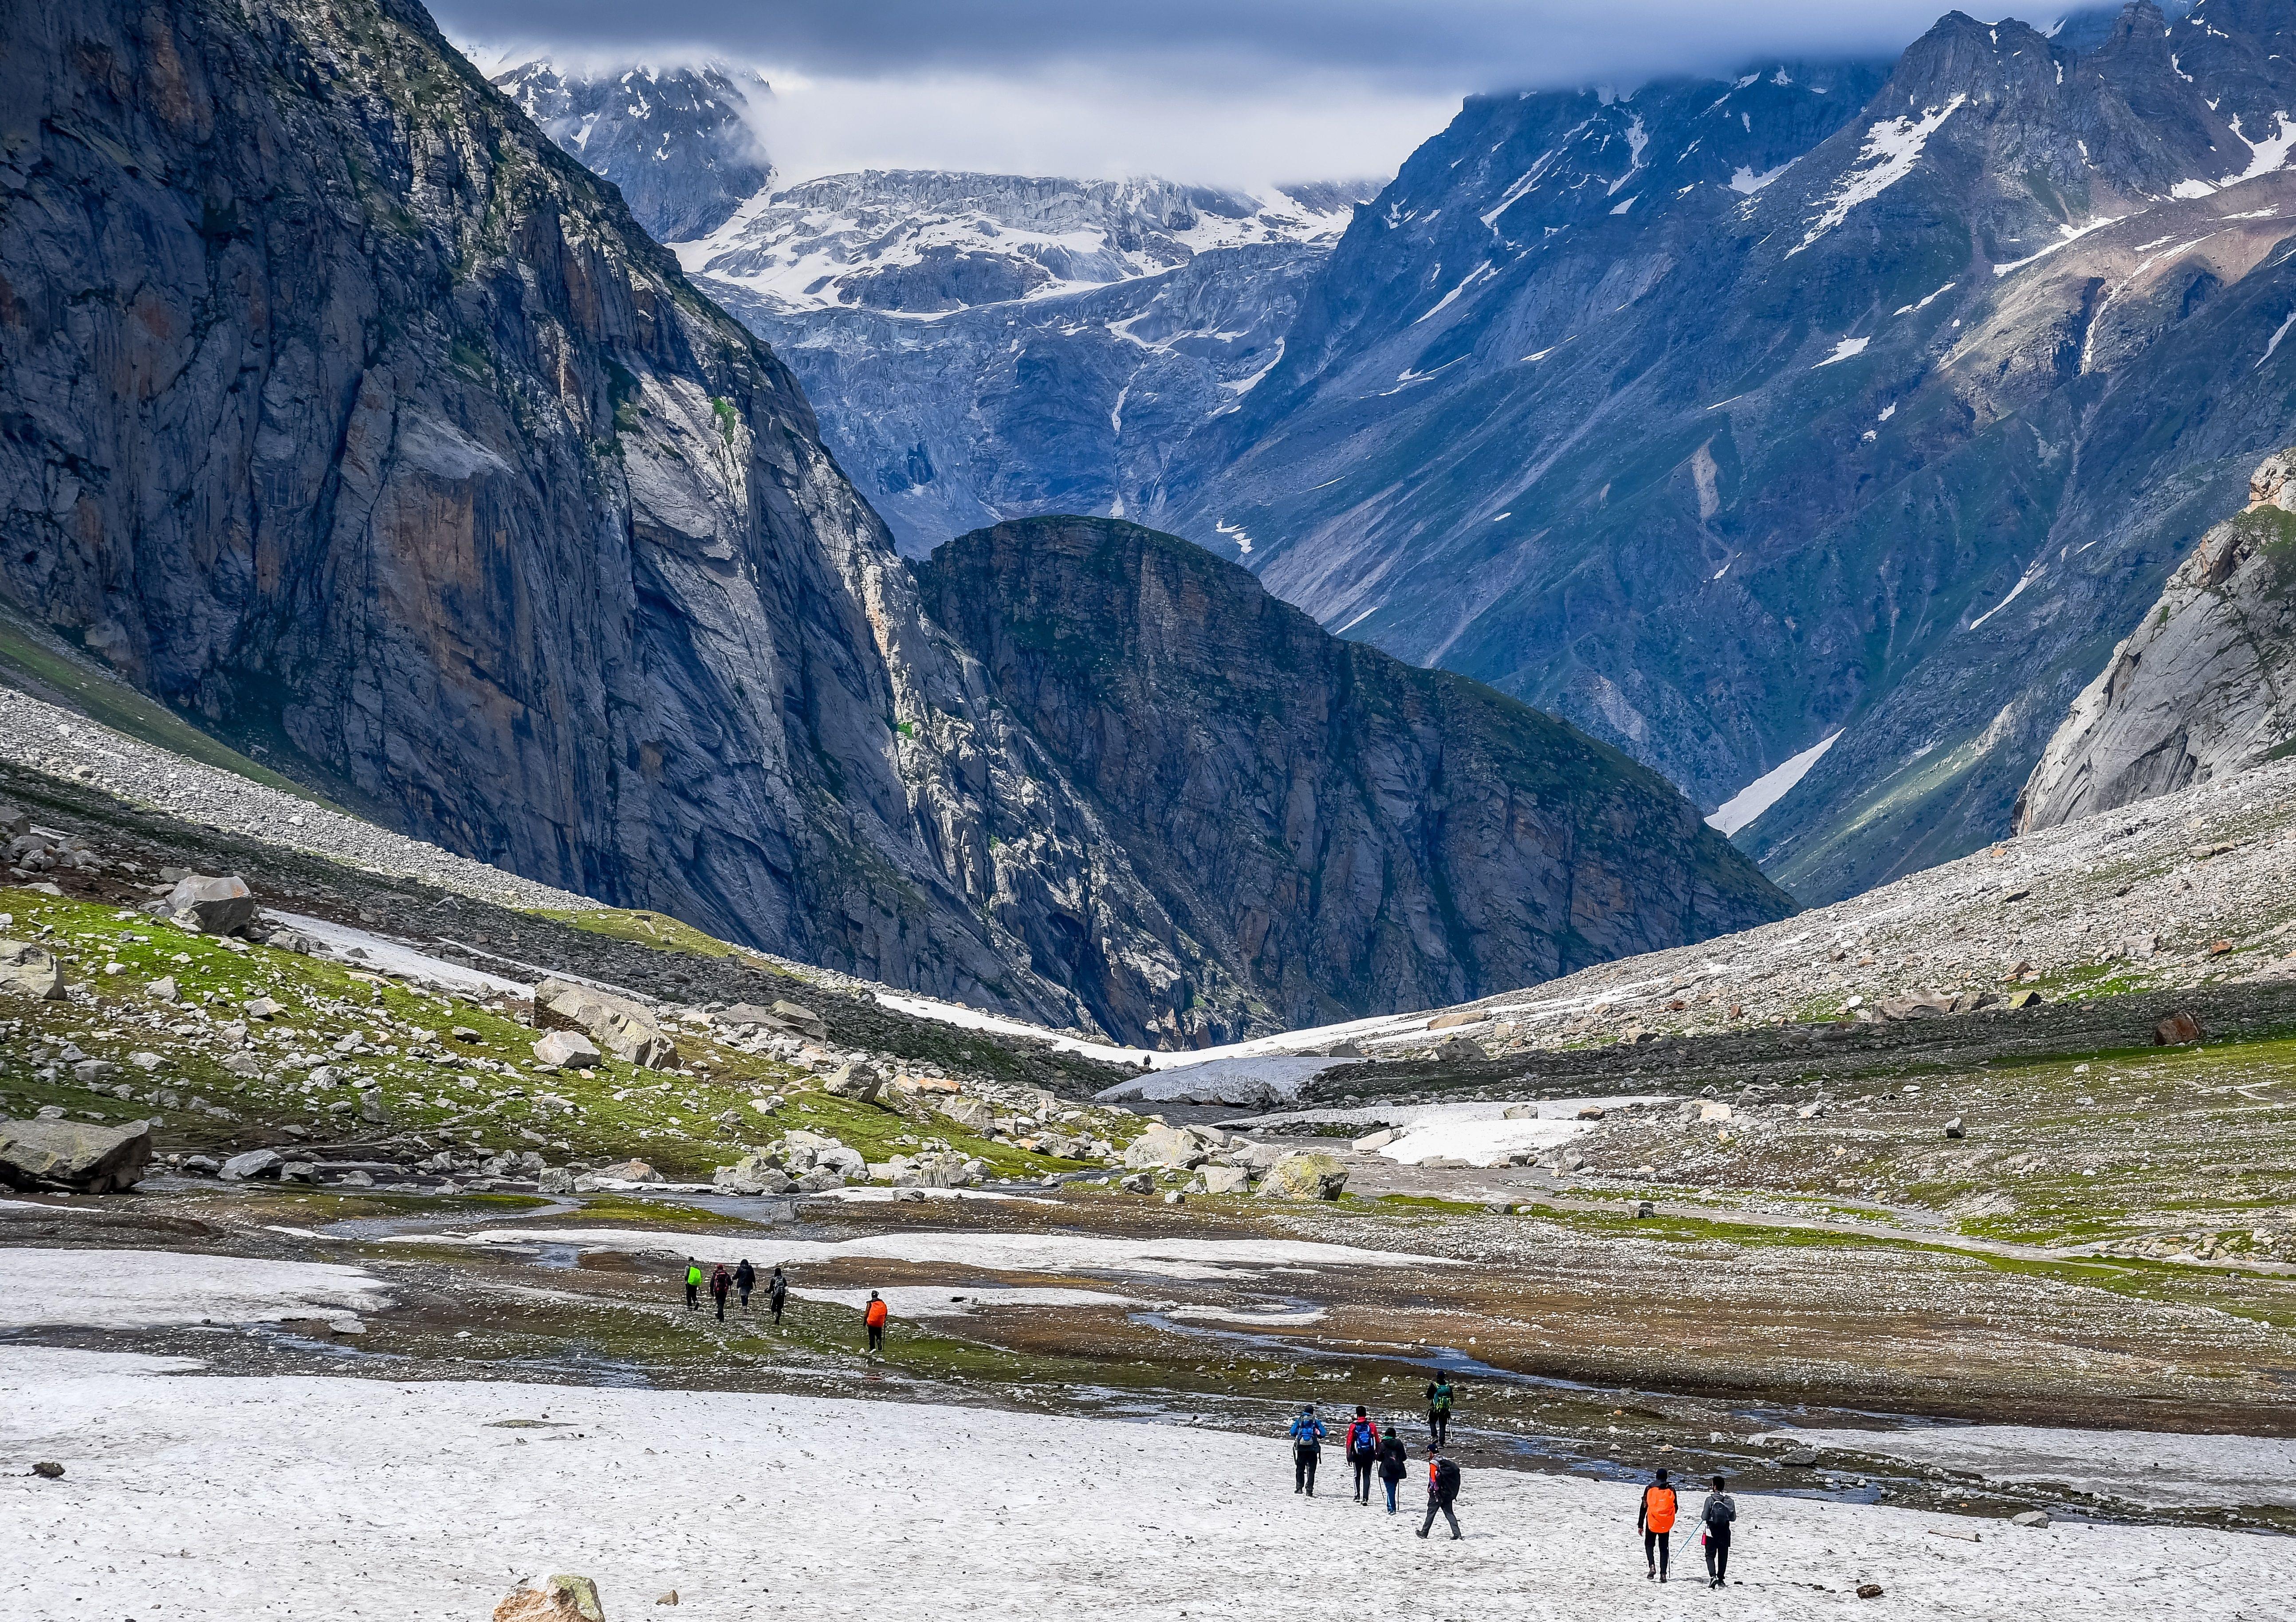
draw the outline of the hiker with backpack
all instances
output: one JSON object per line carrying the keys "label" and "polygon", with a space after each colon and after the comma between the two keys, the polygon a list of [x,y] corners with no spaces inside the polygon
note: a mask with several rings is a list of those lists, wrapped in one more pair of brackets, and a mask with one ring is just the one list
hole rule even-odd
{"label": "hiker with backpack", "polygon": [[1736,1509],[1734,1499],[1726,1490],[1725,1478],[1718,1474],[1711,1478],[1711,1489],[1701,1511],[1704,1530],[1702,1538],[1710,1588],[1724,1587]]}
{"label": "hiker with backpack", "polygon": [[1292,1443],[1295,1466],[1295,1492],[1313,1496],[1316,1474],[1320,1459],[1320,1445],[1326,1433],[1312,1405],[1307,1405],[1287,1430]]}
{"label": "hiker with backpack", "polygon": [[1426,1388],[1431,1439],[1433,1446],[1439,1448],[1446,1445],[1454,1397],[1454,1389],[1447,1375],[1439,1374]]}
{"label": "hiker with backpack", "polygon": [[788,1292],[788,1283],[782,1266],[776,1264],[767,1285],[767,1300],[772,1315],[774,1323],[777,1328],[781,1323]]}
{"label": "hiker with backpack", "polygon": [[757,1279],[755,1269],[746,1257],[740,1261],[734,1275],[734,1283],[739,1293],[741,1308],[745,1315],[749,1314],[750,1294]]}
{"label": "hiker with backpack", "polygon": [[689,1257],[685,1276],[685,1295],[688,1311],[698,1310],[700,1289],[705,1277],[697,1258]]}
{"label": "hiker with backpack", "polygon": [[1649,1577],[1660,1583],[1667,1582],[1670,1533],[1678,1511],[1676,1490],[1669,1482],[1669,1472],[1664,1469],[1658,1469],[1652,1484],[1645,1488],[1640,1499],[1636,1526],[1644,1539]]}
{"label": "hiker with backpack", "polygon": [[726,1302],[733,1285],[732,1273],[721,1263],[716,1265],[709,1281],[709,1289],[715,1303],[717,1318],[720,1322],[725,1321]]}
{"label": "hiker with backpack", "polygon": [[1397,1496],[1399,1484],[1406,1472],[1408,1462],[1407,1449],[1400,1435],[1398,1424],[1391,1420],[1390,1427],[1380,1441],[1377,1451],[1379,1472],[1385,1492],[1387,1511],[1391,1515],[1398,1511]]}
{"label": "hiker with backpack", "polygon": [[1353,1470],[1355,1502],[1366,1505],[1370,1504],[1372,1473],[1381,1442],[1381,1434],[1376,1422],[1368,1417],[1366,1407],[1358,1404],[1345,1436],[1345,1454]]}
{"label": "hiker with backpack", "polygon": [[1436,1516],[1439,1512],[1449,1525],[1453,1541],[1463,1536],[1453,1509],[1460,1487],[1460,1472],[1456,1462],[1441,1454],[1435,1445],[1431,1444],[1427,1450],[1430,1463],[1428,1509],[1417,1536],[1423,1539],[1429,1536]]}
{"label": "hiker with backpack", "polygon": [[885,1331],[890,1313],[889,1307],[877,1291],[873,1290],[864,1309],[864,1322],[867,1335],[866,1356],[874,1356],[882,1354]]}

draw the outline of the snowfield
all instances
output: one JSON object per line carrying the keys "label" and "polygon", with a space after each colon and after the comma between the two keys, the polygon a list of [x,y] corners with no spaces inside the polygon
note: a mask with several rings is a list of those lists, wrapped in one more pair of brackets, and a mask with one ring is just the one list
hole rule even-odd
{"label": "snowfield", "polygon": [[2073,1430],[2026,1427],[1977,1425],[1930,1427],[1892,1431],[1808,1430],[1780,1433],[1802,1445],[1874,1454],[1973,1473],[1990,1483],[2060,1487],[2151,1509],[2296,1505],[2296,1440],[2252,1437]]}
{"label": "snowfield", "polygon": [[719,1236],[618,1228],[549,1228],[522,1225],[459,1234],[432,1231],[394,1236],[383,1242],[508,1245],[554,1244],[644,1254],[691,1256],[709,1264],[750,1259],[761,1267],[814,1266],[855,1258],[944,1265],[1011,1273],[1149,1274],[1186,1281],[1251,1276],[1272,1268],[1330,1266],[1423,1269],[1459,1265],[1447,1258],[1299,1241],[1109,1238],[1071,1233],[898,1232],[836,1241],[793,1240],[764,1232],[750,1235]]}
{"label": "snowfield", "polygon": [[356,1266],[234,1257],[187,1252],[56,1249],[0,1249],[0,1331],[57,1326],[135,1329],[271,1322],[297,1317],[342,1317],[387,1306],[383,1284]]}
{"label": "snowfield", "polygon": [[[1693,1579],[1660,1589],[1644,1581],[1629,1486],[1467,1469],[1459,1508],[1466,1540],[1415,1539],[1416,1520],[1353,1504],[1333,1455],[1321,1497],[1295,1496],[1284,1443],[1172,1424],[1062,1418],[922,1404],[517,1384],[170,1375],[140,1359],[0,1349],[0,1452],[64,1464],[62,1479],[0,1475],[0,1587],[15,1618],[472,1622],[533,1573],[574,1570],[594,1578],[612,1622],[646,1616],[670,1589],[692,1622],[796,1617],[912,1622],[956,1618],[1252,1618],[1367,1615],[1562,1622],[1723,1615],[1745,1622],[1869,1617],[2255,1622],[2281,1613],[2296,1574],[2296,1541],[2209,1529],[2068,1526],[2034,1530],[1907,1511],[1741,1495],[1732,1591],[1718,1598]],[[1850,1597],[1860,1581],[1883,1586],[1879,1602]],[[1685,1546],[1676,1567],[1687,1578],[1700,1561]]]}

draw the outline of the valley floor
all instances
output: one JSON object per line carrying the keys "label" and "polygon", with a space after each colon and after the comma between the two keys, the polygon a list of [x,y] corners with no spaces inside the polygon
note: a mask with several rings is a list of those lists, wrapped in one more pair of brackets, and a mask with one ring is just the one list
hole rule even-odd
{"label": "valley floor", "polygon": [[71,1455],[65,1478],[1,1477],[0,1586],[19,1618],[358,1618],[447,1622],[486,1617],[496,1598],[537,1571],[579,1571],[598,1582],[609,1618],[627,1618],[675,1589],[681,1618],[865,1617],[883,1622],[950,1616],[1253,1617],[1391,1612],[1447,1618],[1829,1618],[1847,1614],[2009,1618],[2038,1610],[2070,1617],[2251,1619],[2281,1614],[2296,1573],[2296,1541],[2190,1528],[2079,1525],[2028,1528],[1896,1509],[1773,1496],[1744,1497],[1727,1595],[1706,1590],[1690,1532],[1677,1533],[1677,1581],[1660,1590],[1644,1577],[1632,1485],[1470,1471],[1460,1504],[1465,1541],[1414,1538],[1416,1518],[1356,1505],[1332,1454],[1314,1500],[1295,1495],[1282,1441],[1144,1423],[913,1404],[714,1392],[316,1378],[198,1378],[181,1362],[88,1352],[0,1349],[0,1446],[9,1457]]}

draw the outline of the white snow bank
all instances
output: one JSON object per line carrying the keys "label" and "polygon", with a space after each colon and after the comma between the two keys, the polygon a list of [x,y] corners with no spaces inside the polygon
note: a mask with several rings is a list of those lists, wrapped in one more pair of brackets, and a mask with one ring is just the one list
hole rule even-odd
{"label": "white snow bank", "polygon": [[462,1234],[430,1233],[392,1236],[382,1242],[571,1245],[634,1253],[690,1256],[707,1263],[750,1258],[762,1266],[774,1261],[791,1266],[823,1265],[852,1258],[971,1267],[994,1272],[1146,1274],[1179,1279],[1214,1279],[1282,1266],[1428,1267],[1456,1265],[1444,1258],[1302,1241],[1109,1238],[1085,1234],[941,1232],[896,1233],[834,1241],[788,1239],[771,1233],[726,1236],[609,1228],[549,1228],[525,1225]]}
{"label": "white snow bank", "polygon": [[1893,1431],[1800,1430],[1783,1433],[1799,1444],[1875,1454],[1980,1475],[1987,1482],[2058,1486],[2152,1508],[2296,1507],[2296,1440],[2251,1437],[2079,1430],[1985,1425],[1931,1427]]}
{"label": "white snow bank", "polygon": [[[0,1477],[0,1590],[24,1618],[167,1617],[170,1622],[478,1618],[533,1571],[578,1571],[598,1582],[608,1617],[634,1618],[675,1587],[681,1618],[727,1622],[784,1614],[890,1622],[1087,1614],[1109,1622],[1326,1615],[1342,1594],[1390,1596],[1412,1616],[1551,1622],[1703,1614],[1712,1596],[1689,1584],[1653,1589],[1633,1529],[1636,1485],[1482,1470],[1470,1455],[1459,1511],[1467,1541],[1415,1538],[1416,1520],[1363,1510],[1339,1492],[1296,1497],[1284,1442],[1205,1428],[894,1402],[493,1382],[111,1376],[27,1382],[19,1353],[0,1348],[0,1457],[61,1460],[64,1481]],[[1727,1615],[1734,1622],[1826,1622],[1857,1614],[2027,1622],[2034,1617],[2218,1622],[2278,1614],[2296,1580],[2296,1541],[2207,1528],[2076,1525],[2033,1530],[1905,1510],[1741,1493]],[[1862,1610],[1849,1591],[1876,1581],[1887,1597]]]}
{"label": "white snow bank", "polygon": [[[895,1286],[882,1287],[879,1291],[895,1318],[915,1320],[964,1316],[979,1310],[1013,1307],[1091,1309],[1129,1309],[1147,1304],[1126,1296],[1073,1288],[970,1286]],[[861,1309],[871,1293],[868,1290],[826,1290],[792,1286],[791,1293],[799,1298]]]}
{"label": "white snow bank", "polygon": [[0,1394],[57,1380],[128,1374],[160,1374],[197,1372],[209,1366],[203,1360],[191,1357],[26,1346],[7,1348],[0,1366]]}
{"label": "white snow bank", "polygon": [[921,1196],[929,1200],[944,1200],[957,1202],[1005,1202],[1053,1204],[1056,1201],[999,1192],[945,1188],[896,1189],[889,1185],[850,1185],[796,1197],[804,1200],[863,1204],[890,1203],[912,1200]]}
{"label": "white snow bank", "polygon": [[1383,1158],[1410,1166],[1432,1159],[1456,1159],[1481,1167],[1503,1165],[1516,1152],[1544,1152],[1587,1130],[1594,1123],[1570,1118],[1486,1119],[1436,1121],[1413,1128],[1377,1151]]}
{"label": "white snow bank", "polygon": [[1726,838],[1752,823],[1795,786],[1843,734],[1838,730],[1752,782],[1704,820]]}
{"label": "white snow bank", "polygon": [[275,1321],[293,1317],[326,1317],[378,1309],[388,1305],[382,1284],[358,1268],[346,1266],[245,1258],[190,1252],[68,1249],[0,1249],[0,1331],[55,1326],[127,1329]]}
{"label": "white snow bank", "polygon": [[1272,1131],[1302,1126],[1331,1128],[1319,1135],[1352,1137],[1382,1126],[1402,1130],[1452,1122],[1496,1122],[1504,1119],[1507,1110],[1535,1108],[1541,1120],[1574,1120],[1582,1108],[1592,1104],[1611,1110],[1633,1105],[1669,1102],[1670,1094],[1585,1096],[1540,1100],[1485,1100],[1433,1104],[1376,1104],[1293,1110],[1243,1118],[1221,1123],[1226,1129]]}
{"label": "white snow bank", "polygon": [[481,995],[504,994],[522,998],[532,997],[533,986],[435,957],[407,945],[366,930],[314,917],[266,908],[263,915],[308,938],[325,958],[351,966],[439,984]]}
{"label": "white snow bank", "polygon": [[1178,1102],[1238,1107],[1267,1106],[1296,1099],[1308,1082],[1326,1070],[1359,1061],[1322,1057],[1260,1056],[1219,1059],[1166,1069],[1102,1090],[1095,1098],[1105,1102]]}
{"label": "white snow bank", "polygon": [[1875,198],[1912,173],[1928,140],[1968,98],[1957,92],[1941,107],[1924,108],[1918,116],[1907,115],[1871,124],[1857,160],[1821,202],[1801,242],[1787,252],[1788,258],[1804,250],[1841,223],[1855,208]]}

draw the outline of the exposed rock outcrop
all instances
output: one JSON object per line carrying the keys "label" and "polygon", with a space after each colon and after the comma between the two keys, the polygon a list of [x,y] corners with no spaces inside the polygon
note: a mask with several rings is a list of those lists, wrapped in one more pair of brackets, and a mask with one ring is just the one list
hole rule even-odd
{"label": "exposed rock outcrop", "polygon": [[123,1127],[64,1120],[0,1121],[0,1184],[23,1190],[43,1190],[97,1194],[127,1190],[142,1179],[153,1152],[148,1124],[139,1122]]}
{"label": "exposed rock outcrop", "polygon": [[[1630,953],[1692,941],[1784,916],[1792,905],[1657,775],[1548,717],[1462,677],[1410,668],[1369,647],[1332,637],[1238,568],[1178,539],[1113,520],[1049,517],[1000,525],[948,543],[919,571],[931,610],[985,666],[1001,699],[1106,821],[1186,934],[1292,1026],[1461,1001]],[[1081,983],[1078,993],[1098,1010],[1107,992]],[[1111,1005],[1104,1020],[1139,1017]]]}
{"label": "exposed rock outcrop", "polygon": [[2016,808],[2020,831],[2045,828],[2246,769],[2284,751],[2296,738],[2296,449],[2266,458],[2251,479],[2249,505],[2240,513],[2211,528],[2169,578],[2160,598],[2074,702],[2025,786]]}

